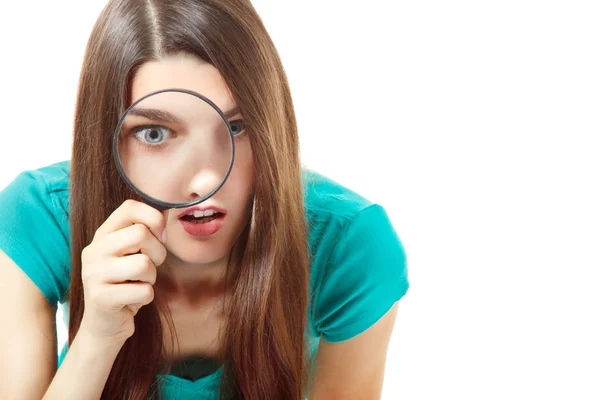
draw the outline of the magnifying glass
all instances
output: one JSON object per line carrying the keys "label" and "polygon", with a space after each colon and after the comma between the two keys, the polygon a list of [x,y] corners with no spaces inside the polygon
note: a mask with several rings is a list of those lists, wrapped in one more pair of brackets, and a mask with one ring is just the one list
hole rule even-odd
{"label": "magnifying glass", "polygon": [[113,155],[119,174],[130,188],[146,203],[161,211],[168,209],[190,207],[209,199],[223,186],[232,169],[235,154],[234,137],[244,130],[242,120],[230,123],[225,115],[211,100],[200,94],[184,89],[166,89],[151,93],[141,98],[128,107],[121,117],[113,136]]}

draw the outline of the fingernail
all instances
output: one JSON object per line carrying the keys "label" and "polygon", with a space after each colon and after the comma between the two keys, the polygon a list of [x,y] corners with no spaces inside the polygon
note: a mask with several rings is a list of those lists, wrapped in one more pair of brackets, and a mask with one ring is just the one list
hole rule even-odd
{"label": "fingernail", "polygon": [[162,244],[166,243],[167,237],[167,229],[165,228],[162,233],[161,238],[162,242],[164,243]]}

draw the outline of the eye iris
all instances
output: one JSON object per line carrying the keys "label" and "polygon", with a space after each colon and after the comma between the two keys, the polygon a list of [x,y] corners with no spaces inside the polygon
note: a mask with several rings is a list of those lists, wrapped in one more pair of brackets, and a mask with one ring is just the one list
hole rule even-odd
{"label": "eye iris", "polygon": [[150,142],[154,143],[158,141],[162,140],[163,134],[158,129],[152,128],[147,131],[146,135],[146,139]]}
{"label": "eye iris", "polygon": [[243,126],[241,121],[234,121],[231,125],[233,134],[235,135],[240,133],[242,130],[242,126]]}

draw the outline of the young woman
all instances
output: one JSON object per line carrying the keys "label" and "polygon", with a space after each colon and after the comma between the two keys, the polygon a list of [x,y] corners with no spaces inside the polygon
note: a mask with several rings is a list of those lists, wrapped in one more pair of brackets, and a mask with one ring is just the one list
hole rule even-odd
{"label": "young woman", "polygon": [[[71,160],[20,174],[0,195],[0,299],[4,329],[0,333],[0,399],[146,399],[151,397],[173,399],[374,399],[380,396],[388,344],[395,320],[397,302],[408,290],[405,251],[383,208],[325,177],[301,167],[295,116],[286,77],[277,53],[261,21],[248,0],[113,0],[105,7],[89,39],[80,80]],[[229,121],[243,121],[244,131],[235,137],[236,155],[231,174],[221,190],[199,206],[220,212],[222,227],[215,233],[197,237],[186,230],[180,216],[190,210],[173,209],[161,212],[141,202],[119,177],[111,155],[112,133],[122,112],[132,103],[152,91],[179,87],[204,94],[222,110],[239,110]],[[57,357],[54,316],[58,302],[66,306],[70,339]],[[193,178],[176,189],[192,200],[196,194]]]}

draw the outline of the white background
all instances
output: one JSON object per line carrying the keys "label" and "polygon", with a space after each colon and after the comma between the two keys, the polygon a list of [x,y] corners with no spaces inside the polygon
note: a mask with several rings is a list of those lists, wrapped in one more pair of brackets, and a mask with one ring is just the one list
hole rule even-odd
{"label": "white background", "polygon": [[[278,48],[289,76],[299,119],[303,161],[310,166],[385,206],[407,250],[411,288],[402,300],[388,358],[383,399],[600,399],[599,253],[600,225],[599,204],[600,13],[595,1],[450,1],[253,0]],[[0,189],[22,171],[70,158],[71,127],[78,76],[86,41],[105,0],[68,1],[4,2],[0,9],[0,81],[2,114]]]}

